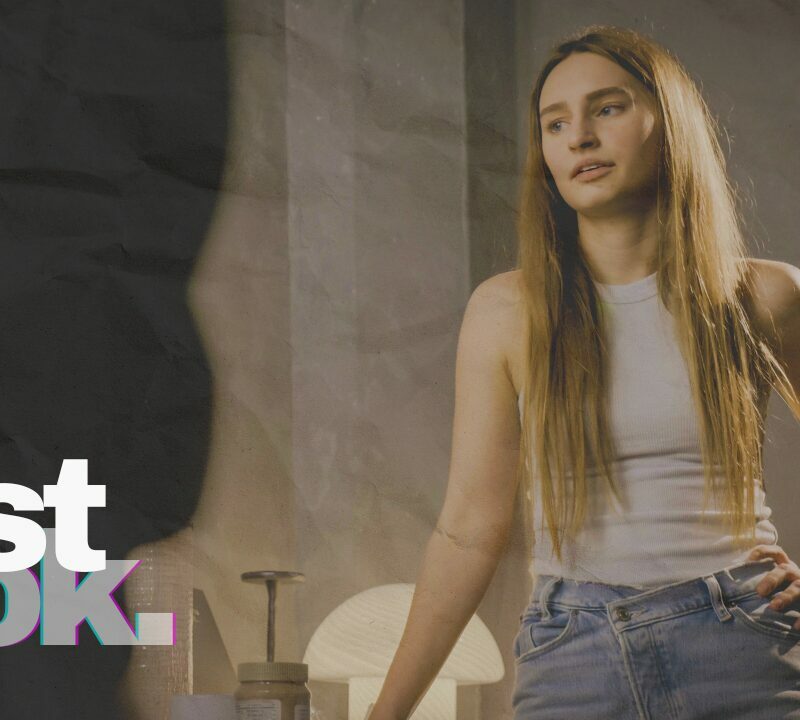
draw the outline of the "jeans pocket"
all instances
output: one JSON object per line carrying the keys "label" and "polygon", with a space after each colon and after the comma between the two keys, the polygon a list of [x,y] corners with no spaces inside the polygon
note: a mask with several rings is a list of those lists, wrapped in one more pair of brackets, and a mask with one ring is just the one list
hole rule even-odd
{"label": "jeans pocket", "polygon": [[551,606],[549,617],[544,617],[541,610],[537,610],[523,617],[520,628],[514,642],[514,660],[518,663],[544,653],[556,647],[569,637],[576,623],[577,609]]}
{"label": "jeans pocket", "polygon": [[731,603],[729,610],[742,627],[765,635],[782,639],[793,639],[800,642],[800,630],[794,630],[793,625],[800,616],[795,602],[790,608],[773,609],[768,606],[773,596],[766,597],[753,593],[744,596]]}

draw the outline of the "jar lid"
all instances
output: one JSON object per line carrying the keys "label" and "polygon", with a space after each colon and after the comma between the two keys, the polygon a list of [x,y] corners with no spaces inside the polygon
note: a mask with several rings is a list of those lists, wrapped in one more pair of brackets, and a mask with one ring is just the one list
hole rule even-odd
{"label": "jar lid", "polygon": [[306,682],[308,678],[308,665],[303,663],[285,662],[252,662],[238,664],[238,681],[243,682],[275,681],[298,682]]}

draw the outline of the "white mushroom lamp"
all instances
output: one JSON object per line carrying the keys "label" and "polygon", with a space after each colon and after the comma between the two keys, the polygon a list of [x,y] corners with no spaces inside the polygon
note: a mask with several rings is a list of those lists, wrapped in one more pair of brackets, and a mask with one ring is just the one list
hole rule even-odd
{"label": "white mushroom lamp", "polygon": [[[402,583],[374,587],[351,597],[332,611],[316,629],[305,651],[303,662],[309,666],[309,679],[320,681],[346,683],[349,687],[349,720],[364,720],[369,706],[377,697],[402,636],[411,606],[415,585]],[[461,685],[487,684],[501,680],[504,675],[504,666],[498,646],[490,631],[478,616],[474,615],[469,621],[435,680],[411,717],[412,720],[456,720],[456,686]]]}

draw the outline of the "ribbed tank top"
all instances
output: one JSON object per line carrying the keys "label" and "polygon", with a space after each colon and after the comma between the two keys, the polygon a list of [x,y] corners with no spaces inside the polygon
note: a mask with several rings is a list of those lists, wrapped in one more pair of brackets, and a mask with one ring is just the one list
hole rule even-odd
{"label": "ribbed tank top", "polygon": [[[607,345],[610,353],[609,420],[617,452],[612,467],[623,505],[619,504],[604,479],[590,467],[587,472],[587,517],[572,543],[566,535],[562,545],[563,564],[558,562],[543,518],[541,496],[537,493],[534,505],[534,544],[529,570],[534,579],[540,574],[645,588],[694,578],[745,560],[751,550],[735,546],[721,509],[722,492],[717,501],[710,492],[702,524],[704,482],[699,421],[695,414],[687,369],[674,334],[670,315],[658,296],[656,272],[644,278],[624,285],[595,284],[607,321]],[[756,544],[774,544],[779,539],[762,487],[756,484]]]}

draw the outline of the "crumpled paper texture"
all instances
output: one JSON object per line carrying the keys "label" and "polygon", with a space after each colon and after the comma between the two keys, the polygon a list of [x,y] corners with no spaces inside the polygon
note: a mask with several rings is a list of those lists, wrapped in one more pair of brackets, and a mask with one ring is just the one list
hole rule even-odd
{"label": "crumpled paper texture", "polygon": [[[64,458],[88,458],[89,483],[106,485],[106,507],[89,510],[89,544],[106,549],[108,559],[123,559],[134,547],[163,540],[187,525],[197,504],[207,461],[211,413],[211,372],[185,293],[214,209],[226,150],[229,93],[223,5],[215,0],[68,2],[3,2],[0,11],[0,204],[2,211],[0,242],[0,471],[3,481],[23,484],[41,493],[43,484],[55,484]],[[95,720],[121,717],[115,694],[131,648],[100,646],[85,622],[76,647],[39,646],[37,633],[21,644],[0,649],[3,717]],[[53,511],[26,515],[49,528],[54,525]]]}

